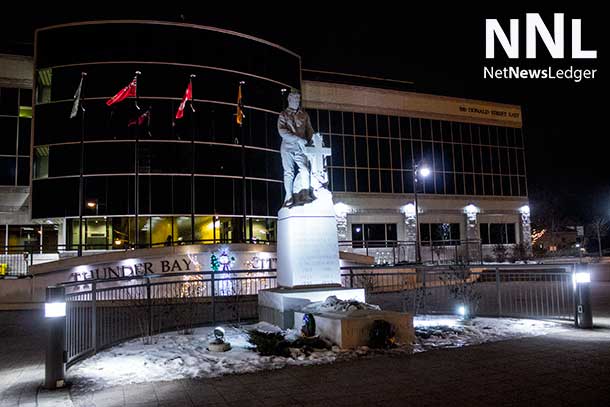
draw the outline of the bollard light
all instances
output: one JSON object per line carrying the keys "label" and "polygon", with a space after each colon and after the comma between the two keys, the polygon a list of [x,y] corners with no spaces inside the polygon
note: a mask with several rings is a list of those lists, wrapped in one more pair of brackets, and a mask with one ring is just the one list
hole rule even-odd
{"label": "bollard light", "polygon": [[590,273],[588,272],[576,272],[578,273],[574,273],[574,283],[577,284],[586,283],[590,283],[591,281]]}
{"label": "bollard light", "polygon": [[[589,272],[585,271],[578,271],[573,273],[574,300],[575,306],[575,327],[589,329],[593,327],[591,300],[591,276]],[[582,265],[580,267],[581,270],[586,270],[586,266]]]}
{"label": "bollard light", "polygon": [[465,317],[467,312],[466,307],[462,305],[463,306],[459,306],[457,309],[458,314],[462,317]]}
{"label": "bollard light", "polygon": [[45,304],[45,318],[49,318],[66,317],[66,302],[49,302]]}
{"label": "bollard light", "polygon": [[47,338],[45,360],[45,379],[44,384],[46,389],[58,389],[66,386],[65,380],[66,351],[65,347],[66,323],[66,311],[65,288],[62,286],[53,286],[47,288],[44,314],[45,316],[46,334]]}

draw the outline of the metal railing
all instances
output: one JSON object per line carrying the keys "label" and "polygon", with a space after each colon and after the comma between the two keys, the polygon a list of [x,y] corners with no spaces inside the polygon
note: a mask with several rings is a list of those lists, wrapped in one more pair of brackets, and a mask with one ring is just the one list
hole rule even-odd
{"label": "metal railing", "polygon": [[[482,264],[486,258],[492,259],[494,245],[483,245],[480,239],[471,240],[435,240],[421,241],[420,246],[421,262],[425,264]],[[372,256],[376,265],[416,264],[416,249],[417,245],[415,241],[391,240],[371,240],[349,241],[339,241],[339,249],[343,251]],[[512,244],[505,245],[511,254]]]}
{"label": "metal railing", "polygon": [[[154,334],[172,330],[189,330],[196,326],[221,322],[253,320],[258,316],[258,292],[262,289],[275,288],[277,283],[275,269],[261,271],[237,270],[226,272],[200,272],[128,277],[118,279],[82,281],[62,284],[66,293],[66,345],[68,366],[102,349],[131,338],[142,337],[150,339]],[[483,268],[456,267],[407,269],[398,267],[374,268],[342,268],[342,286],[365,289],[367,301],[380,305],[383,309],[423,314],[455,314],[457,306],[466,305],[473,315],[574,320],[574,303],[572,281],[575,264],[554,266],[503,266]]]}
{"label": "metal railing", "polygon": [[574,320],[573,276],[575,264],[561,265],[508,265],[471,268],[463,266],[432,268],[420,267],[413,271],[401,272],[396,269],[386,269],[382,272],[377,272],[373,269],[349,269],[342,276],[344,286],[366,289],[368,301],[381,305],[383,309],[410,312],[414,314],[454,314],[459,306],[464,306],[474,315],[487,316],[562,319]]}
{"label": "metal railing", "polygon": [[66,345],[68,365],[99,350],[134,337],[150,337],[157,333],[173,330],[186,330],[202,325],[223,322],[250,320],[257,318],[258,290],[276,287],[276,270],[255,271],[251,270],[235,270],[228,272],[202,272],[130,277],[110,280],[93,280],[62,284],[66,291]]}

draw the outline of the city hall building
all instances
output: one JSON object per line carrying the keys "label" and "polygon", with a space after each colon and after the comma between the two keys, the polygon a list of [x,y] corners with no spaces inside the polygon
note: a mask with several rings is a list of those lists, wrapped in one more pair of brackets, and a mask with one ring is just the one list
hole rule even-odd
{"label": "city hall building", "polygon": [[[300,56],[274,43],[235,32],[197,25],[146,21],[98,21],[60,25],[37,30],[35,41],[33,91],[4,83],[1,91],[0,179],[3,190],[0,237],[5,244],[43,244],[44,250],[73,252],[82,241],[83,250],[108,250],[189,243],[275,243],[277,212],[283,201],[282,170],[276,121],[286,102],[286,91],[298,89],[315,131],[321,133],[332,154],[328,162],[329,184],[334,197],[341,250],[368,253],[381,263],[415,260],[416,226],[419,222],[422,261],[449,258],[470,260],[490,255],[495,245],[531,244],[521,109],[517,106],[416,93],[396,87],[395,82],[303,70]],[[137,95],[109,106],[105,102],[133,80],[137,70]],[[175,116],[190,80],[192,84],[192,109],[187,106],[181,119]],[[82,108],[72,114],[75,93],[85,72],[80,98]],[[246,114],[240,127],[236,122],[238,103]],[[431,169],[430,176],[414,175],[414,167]],[[12,238],[12,233],[25,227],[33,233]],[[242,83],[242,104],[238,102],[238,86]],[[14,216],[26,207],[28,216]]]}

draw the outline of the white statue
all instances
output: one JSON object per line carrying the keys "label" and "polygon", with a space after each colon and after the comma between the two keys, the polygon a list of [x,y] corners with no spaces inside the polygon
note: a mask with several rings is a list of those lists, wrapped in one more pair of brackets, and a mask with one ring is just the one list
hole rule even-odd
{"label": "white statue", "polygon": [[[288,97],[288,106],[280,115],[277,123],[278,131],[282,139],[280,151],[284,173],[284,185],[285,191],[284,206],[289,207],[312,202],[315,198],[311,189],[310,176],[310,164],[305,151],[307,145],[311,145],[313,130],[309,115],[301,107],[301,96],[299,92],[292,89]],[[298,169],[295,174],[295,165]]]}

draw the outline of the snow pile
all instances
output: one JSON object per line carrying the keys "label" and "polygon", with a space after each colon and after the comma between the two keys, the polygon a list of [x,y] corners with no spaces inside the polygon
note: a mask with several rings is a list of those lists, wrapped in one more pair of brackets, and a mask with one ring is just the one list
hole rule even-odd
{"label": "snow pile", "polygon": [[255,352],[248,340],[247,331],[254,329],[265,332],[282,332],[287,340],[293,341],[301,336],[296,330],[282,330],[278,327],[264,322],[240,328],[225,326],[225,340],[231,343],[232,349],[226,352],[213,353],[206,349],[209,341],[214,340],[213,327],[197,328],[192,335],[183,335],[176,333],[168,333],[155,336],[152,344],[146,345],[140,340],[133,340],[103,351],[74,365],[68,372],[69,379],[74,383],[75,391],[85,392],[118,385],[201,377],[214,377],[228,374],[243,373],[283,368],[289,366],[323,364],[382,353],[402,353],[421,352],[438,348],[459,347],[507,339],[546,334],[562,330],[561,325],[543,321],[515,319],[474,318],[469,325],[461,324],[454,316],[414,318],[417,339],[413,347],[403,347],[385,351],[372,350],[365,346],[354,350],[344,350],[334,346],[329,350],[314,349],[306,352],[291,348],[291,357],[262,356]]}
{"label": "snow pile", "polygon": [[545,321],[524,319],[494,318],[475,318],[467,323],[460,322],[457,318],[449,316],[415,317],[414,322],[416,341],[413,348],[414,353],[440,348],[453,348],[503,340],[543,335],[560,331],[564,329],[560,324]]}
{"label": "snow pile", "polygon": [[[253,372],[263,370],[277,369],[292,365],[308,365],[334,362],[344,356],[357,355],[354,351],[343,351],[334,346],[332,350],[317,350],[306,355],[298,352],[293,352],[292,357],[261,356],[252,349],[252,345],[248,343],[247,329],[255,329],[271,332],[282,331],[277,327],[263,322],[255,325],[239,328],[225,326],[225,340],[231,344],[232,349],[226,352],[213,353],[206,349],[209,341],[214,340],[213,327],[197,328],[192,335],[183,335],[176,333],[161,334],[154,337],[154,344],[146,345],[140,340],[132,340],[103,351],[71,367],[68,374],[75,387],[82,391],[95,390],[110,386],[198,377],[214,377],[228,374]],[[295,338],[299,335],[296,330],[284,331],[287,338]]]}
{"label": "snow pile", "polygon": [[311,313],[331,312],[338,313],[349,313],[358,310],[380,310],[379,306],[358,301],[353,299],[349,300],[341,300],[334,296],[328,296],[325,301],[313,302],[302,309],[302,312]]}

